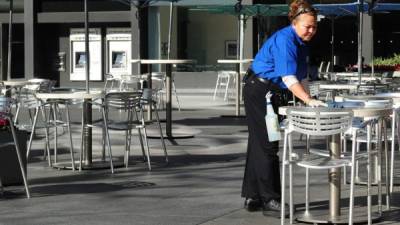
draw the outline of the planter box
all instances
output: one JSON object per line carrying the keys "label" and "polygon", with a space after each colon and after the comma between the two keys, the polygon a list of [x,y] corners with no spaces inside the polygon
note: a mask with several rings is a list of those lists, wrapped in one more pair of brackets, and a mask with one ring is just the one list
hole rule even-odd
{"label": "planter box", "polygon": [[[10,130],[0,130],[0,145],[7,143],[11,143],[8,145],[0,147],[0,176],[3,186],[12,185],[16,185],[23,184],[23,181],[21,172],[11,132]],[[27,162],[26,158],[27,140],[28,136],[26,131],[21,131],[16,129],[18,141],[19,146],[24,167],[26,173],[26,168]]]}

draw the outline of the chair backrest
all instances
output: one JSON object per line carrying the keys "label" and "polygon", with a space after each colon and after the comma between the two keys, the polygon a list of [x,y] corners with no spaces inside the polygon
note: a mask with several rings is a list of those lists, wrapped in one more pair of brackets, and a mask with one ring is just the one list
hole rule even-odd
{"label": "chair backrest", "polygon": [[331,68],[332,66],[330,61],[328,61],[326,67],[325,71],[323,72],[329,73],[327,72],[331,72]]}
{"label": "chair backrest", "polygon": [[128,110],[138,106],[140,106],[140,102],[142,94],[142,92],[110,92],[105,95],[104,103],[106,108],[111,108],[115,109]]}
{"label": "chair backrest", "polygon": [[320,73],[325,72],[324,70],[325,62],[323,61],[322,60],[318,69],[319,74]]}
{"label": "chair backrest", "polygon": [[342,133],[348,129],[351,125],[353,115],[352,111],[348,109],[326,108],[320,107],[316,108],[304,107],[294,108],[289,109],[287,115],[288,115],[289,127],[293,131],[308,135],[317,136],[324,136]]}

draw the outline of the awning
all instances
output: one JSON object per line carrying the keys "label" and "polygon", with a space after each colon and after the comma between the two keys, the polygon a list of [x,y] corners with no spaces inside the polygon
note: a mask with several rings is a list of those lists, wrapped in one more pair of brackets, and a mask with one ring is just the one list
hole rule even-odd
{"label": "awning", "polygon": [[214,5],[210,5],[196,6],[190,7],[190,10],[195,11],[206,11],[212,13],[220,14],[243,15],[247,17],[254,16],[287,16],[288,9],[288,5],[284,4],[262,4],[246,5],[242,5],[242,9],[238,10],[234,7],[234,4],[230,5],[220,5],[218,6]]}

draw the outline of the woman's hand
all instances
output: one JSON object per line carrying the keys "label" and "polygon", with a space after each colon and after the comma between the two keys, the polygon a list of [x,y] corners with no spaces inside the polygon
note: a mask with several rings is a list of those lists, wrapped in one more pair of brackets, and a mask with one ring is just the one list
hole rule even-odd
{"label": "woman's hand", "polygon": [[317,107],[321,106],[326,107],[329,106],[324,102],[320,100],[312,99],[311,99],[307,101],[306,104],[311,107]]}

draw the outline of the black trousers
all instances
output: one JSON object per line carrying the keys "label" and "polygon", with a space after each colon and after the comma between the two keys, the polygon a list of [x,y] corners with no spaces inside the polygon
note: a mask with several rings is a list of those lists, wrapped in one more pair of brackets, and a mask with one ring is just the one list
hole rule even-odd
{"label": "black trousers", "polygon": [[242,197],[249,198],[259,198],[265,201],[272,199],[280,199],[281,188],[280,181],[280,169],[279,158],[277,154],[279,150],[279,141],[269,142],[268,137],[265,120],[266,110],[266,102],[265,95],[270,90],[274,93],[271,99],[272,104],[276,113],[278,114],[278,107],[287,103],[287,91],[279,90],[274,85],[274,88],[269,84],[264,83],[260,81],[253,75],[246,75],[246,79],[243,94],[249,134],[248,140],[246,164],[242,188]]}

